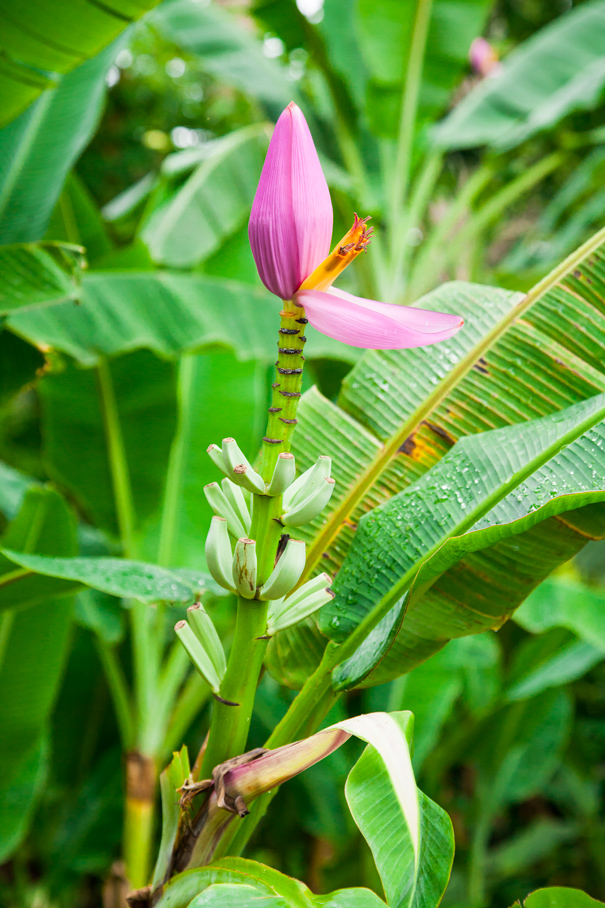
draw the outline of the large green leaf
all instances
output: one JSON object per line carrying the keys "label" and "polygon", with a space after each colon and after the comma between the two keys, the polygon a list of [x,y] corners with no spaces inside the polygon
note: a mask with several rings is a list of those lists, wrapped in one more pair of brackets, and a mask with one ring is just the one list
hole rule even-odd
{"label": "large green leaf", "polygon": [[580,890],[566,887],[550,887],[548,888],[540,889],[532,893],[524,900],[524,908],[594,908],[605,904],[592,898],[586,893]]}
{"label": "large green leaf", "polygon": [[[193,602],[200,594],[209,589],[216,595],[222,595],[223,591],[204,573],[177,569],[171,570],[142,562],[113,558],[90,558],[84,557],[62,558],[16,552],[4,546],[0,551],[3,556],[14,564],[22,567],[24,575],[40,575],[70,582],[64,591],[79,590],[83,585],[120,598],[132,598],[147,603],[165,602],[184,603]],[[44,585],[49,591],[49,583]],[[3,579],[0,575],[0,588]]]}
{"label": "large green leaf", "polygon": [[435,908],[441,900],[449,879],[454,853],[454,835],[449,815],[419,791],[419,827],[416,841],[401,813],[401,806],[397,790],[376,750],[370,745],[353,768],[346,782],[346,796],[352,815],[370,846],[380,874],[389,906],[396,908]]}
{"label": "large green leaf", "polygon": [[45,365],[45,358],[41,351],[7,330],[0,330],[0,406],[4,406],[8,402],[25,386],[34,383],[39,373]]}
{"label": "large green leaf", "polygon": [[[335,584],[336,600],[324,609],[319,620],[325,633],[342,642],[366,615],[382,616],[409,590],[406,615],[400,633],[374,675],[373,682],[400,675],[441,647],[448,639],[500,626],[533,587],[560,562],[582,547],[589,537],[605,536],[605,508],[588,506],[605,500],[605,393],[541,420],[463,438],[429,473],[384,505],[371,512],[360,523],[355,539]],[[542,523],[565,513],[564,522]]]}
{"label": "large green leaf", "polygon": [[358,3],[356,10],[360,52],[371,76],[370,80],[367,109],[374,129],[378,134],[396,137],[399,120],[399,110],[411,54],[419,51],[414,45],[415,22],[423,19],[427,14],[430,18],[418,102],[418,114],[421,119],[432,119],[446,107],[451,93],[468,65],[468,53],[472,40],[482,32],[486,17],[492,4],[488,0],[435,0],[432,4],[424,0],[417,0],[403,4],[398,0],[376,0],[371,4]]}
{"label": "large green leaf", "polygon": [[[0,616],[0,727],[2,731],[2,746],[0,750],[0,777],[6,786],[16,772],[26,772],[23,762],[39,741],[54,702],[68,649],[73,610],[73,597],[53,600],[48,581],[43,581],[43,589],[29,590],[35,602],[37,591],[39,604],[19,610],[10,607],[25,604],[22,597],[27,593],[27,579],[4,586],[0,593],[5,609]],[[27,491],[19,513],[2,539],[22,551],[36,551],[57,555],[70,556],[76,553],[75,521],[73,515],[57,492],[45,487],[33,487]],[[15,566],[6,559],[0,556],[0,573],[3,580]]]}
{"label": "large green leaf", "polygon": [[0,862],[5,863],[20,845],[28,830],[36,800],[46,777],[48,756],[48,742],[44,736],[24,756],[9,779],[3,779],[0,783]]}
{"label": "large green leaf", "polygon": [[228,906],[252,908],[262,900],[268,900],[281,908],[360,908],[384,908],[384,902],[367,889],[340,890],[326,895],[314,895],[304,884],[269,867],[247,859],[226,857],[204,868],[185,872],[170,883],[158,904],[159,908],[201,908],[205,906]]}
{"label": "large green leaf", "polygon": [[240,362],[228,351],[209,352],[199,354],[185,354],[179,362],[177,389],[177,426],[171,449],[170,462],[161,510],[156,523],[147,527],[145,551],[154,556],[159,551],[160,563],[199,567],[203,556],[203,544],[212,514],[203,490],[206,484],[221,478],[217,469],[206,453],[209,443],[219,443],[226,436],[234,436],[244,453],[251,458],[264,431],[266,415],[266,371],[264,366],[255,361]]}
{"label": "large green leaf", "polygon": [[444,148],[464,148],[486,144],[499,149],[511,148],[537,132],[552,126],[572,110],[593,108],[600,103],[605,82],[605,55],[602,50],[605,37],[605,3],[601,0],[594,0],[578,7],[557,18],[513,51],[494,72],[464,98],[434,132],[435,141]]}
{"label": "large green leaf", "polygon": [[216,5],[200,4],[190,0],[171,0],[162,4],[152,15],[151,19],[162,34],[169,40],[202,58],[205,69],[225,84],[232,86],[264,103],[275,118],[297,93],[295,85],[288,80],[285,70],[276,60],[268,59],[263,53],[261,43],[244,27],[238,22],[237,17]]}
{"label": "large green leaf", "polygon": [[540,634],[554,627],[562,627],[574,632],[579,637],[605,653],[605,627],[603,621],[605,610],[605,592],[598,588],[593,588],[569,577],[552,577],[541,584],[528,597],[515,614],[515,621],[532,634]]}
{"label": "large green leaf", "polygon": [[[7,529],[1,541],[4,546],[21,553],[37,553],[49,556],[61,556],[75,554],[76,526],[74,515],[58,492],[47,486],[33,486],[26,491],[18,513]],[[71,589],[72,585],[62,581],[54,583],[25,571],[16,568],[15,563],[0,553],[0,610],[9,627],[12,620],[12,611],[44,603],[50,596],[63,595]]]}
{"label": "large green leaf", "polygon": [[88,0],[54,0],[23,5],[3,0],[0,10],[0,52],[2,59],[0,70],[0,100],[2,113],[0,123],[8,123],[46,88],[56,85],[59,74],[68,73],[87,59],[96,55],[133,21],[156,4],[158,0],[115,0],[102,4],[93,3]]}
{"label": "large green leaf", "polygon": [[137,527],[154,514],[161,502],[167,461],[176,420],[176,393],[174,365],[159,360],[147,351],[139,351],[102,366],[102,371],[85,370],[69,365],[62,373],[46,375],[39,385],[42,408],[42,427],[44,442],[44,455],[49,475],[62,487],[75,496],[83,511],[95,525],[115,533],[118,528],[105,420],[110,406],[109,396],[115,400],[131,481],[132,497]]}
{"label": "large green leaf", "polygon": [[[96,57],[83,64],[63,79],[59,87],[47,92],[34,104],[14,121],[0,131],[0,243],[26,242],[39,239],[43,236],[67,174],[96,129],[106,88],[105,76],[115,53],[113,45]],[[23,15],[31,15],[30,7],[23,7]]]}
{"label": "large green leaf", "polygon": [[0,315],[10,314],[17,310],[24,310],[52,304],[68,302],[77,303],[80,298],[80,278],[83,261],[81,248],[61,243],[34,243],[16,245],[0,246]]}
{"label": "large green leaf", "polygon": [[[113,356],[146,347],[164,357],[174,357],[180,353],[218,345],[232,349],[240,360],[262,360],[268,364],[274,362],[279,308],[279,301],[264,290],[220,278],[164,272],[93,272],[84,278],[82,304],[76,309],[69,303],[42,310],[14,315],[8,320],[11,329],[33,343],[47,345],[69,354],[84,365],[96,365],[103,355]],[[357,358],[355,350],[309,329],[307,333],[312,357],[327,357],[352,362]]]}
{"label": "large green leaf", "polygon": [[[431,347],[400,351],[368,351],[345,379],[337,406],[313,390],[302,397],[293,449],[301,470],[309,466],[320,453],[332,454],[337,485],[329,506],[318,520],[302,533],[308,543],[308,574],[324,569],[334,574],[342,564],[362,515],[403,489],[433,466],[460,437],[551,413],[605,389],[605,343],[602,269],[605,253],[601,231],[525,296],[474,284],[448,283],[419,301],[423,307],[458,312],[466,319],[464,328],[454,339]],[[321,651],[323,638],[308,628],[288,630],[288,651],[310,646],[309,637],[314,634],[315,644]],[[290,675],[289,683],[298,687],[300,679]],[[282,661],[280,671],[287,675],[289,666]],[[269,652],[278,648],[278,634]]]}
{"label": "large green leaf", "polygon": [[179,268],[193,267],[216,251],[222,242],[245,223],[249,215],[266,149],[267,139],[265,126],[251,126],[236,131],[211,143],[204,150],[204,159],[180,188],[157,208],[145,222],[141,234],[154,261],[165,266]]}

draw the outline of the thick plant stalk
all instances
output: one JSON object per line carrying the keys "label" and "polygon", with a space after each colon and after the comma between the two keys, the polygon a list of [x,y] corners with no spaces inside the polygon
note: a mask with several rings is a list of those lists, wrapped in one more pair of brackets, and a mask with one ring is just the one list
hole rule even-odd
{"label": "thick plant stalk", "polygon": [[130,885],[136,888],[145,885],[148,881],[153,832],[153,825],[157,772],[154,759],[132,750],[126,757],[126,792],[124,822],[124,858]]}
{"label": "thick plant stalk", "polygon": [[[238,600],[235,634],[227,668],[213,712],[207,747],[201,769],[201,778],[209,777],[215,766],[245,751],[255,694],[267,644],[266,632],[268,603],[255,598]],[[260,472],[265,482],[270,483],[280,453],[289,452],[297,421],[296,416],[301,392],[304,363],[303,351],[305,342],[304,327],[307,323],[302,309],[286,301],[281,316],[278,340],[278,356],[267,430],[263,443]],[[258,589],[266,582],[274,568],[278,545],[283,528],[277,521],[283,510],[282,496],[253,494],[250,538],[256,541]]]}

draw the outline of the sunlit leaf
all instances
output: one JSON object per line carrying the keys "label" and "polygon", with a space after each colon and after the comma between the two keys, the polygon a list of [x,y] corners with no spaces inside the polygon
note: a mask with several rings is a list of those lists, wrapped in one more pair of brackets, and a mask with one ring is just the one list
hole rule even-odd
{"label": "sunlit leaf", "polygon": [[[428,474],[384,505],[374,510],[361,522],[352,547],[334,586],[338,598],[323,610],[320,619],[323,631],[342,641],[362,617],[376,608],[375,614],[384,614],[409,590],[406,616],[399,636],[377,670],[374,680],[401,674],[442,646],[448,638],[499,627],[534,585],[563,558],[560,548],[541,553],[540,570],[534,561],[530,574],[525,557],[518,566],[518,542],[513,543],[514,573],[504,561],[507,541],[527,529],[526,545],[529,553],[536,548],[536,525],[548,518],[605,500],[605,394],[538,421],[464,438]],[[605,535],[605,512],[597,507],[584,518],[581,509],[576,518],[567,513],[564,538],[567,543],[582,547],[589,536]],[[485,573],[482,585],[468,582],[469,570],[485,569],[484,548],[493,563],[489,601],[485,594]],[[442,574],[441,588],[428,591]],[[467,576],[462,596],[459,576]],[[453,567],[458,573],[446,574]]]}
{"label": "sunlit leaf", "polygon": [[[106,88],[105,76],[115,54],[115,48],[110,47],[96,57],[84,63],[63,79],[58,88],[48,91],[14,121],[0,131],[0,243],[30,242],[43,236],[68,172],[96,129]],[[45,8],[51,16],[53,5],[38,4],[39,9]],[[32,8],[23,6],[23,15],[29,17]],[[74,11],[69,13],[70,23],[74,21]],[[86,8],[94,9],[94,5],[85,3]],[[66,15],[69,3],[63,3]]]}
{"label": "sunlit leaf", "polygon": [[3,60],[0,72],[0,98],[2,114],[0,122],[8,123],[47,87],[56,85],[59,74],[68,73],[87,59],[95,56],[130,23],[156,4],[157,0],[115,0],[104,5],[77,0],[76,4],[68,0],[53,0],[15,7],[0,13],[0,50]]}

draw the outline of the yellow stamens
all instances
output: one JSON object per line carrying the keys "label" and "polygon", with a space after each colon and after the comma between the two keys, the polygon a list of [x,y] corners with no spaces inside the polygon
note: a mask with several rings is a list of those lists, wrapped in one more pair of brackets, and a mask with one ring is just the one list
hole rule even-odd
{"label": "yellow stamens", "polygon": [[366,251],[373,232],[373,227],[367,227],[366,222],[371,218],[367,217],[361,220],[355,212],[353,226],[335,247],[330,254],[305,280],[299,290],[327,290],[338,276],[361,252]]}

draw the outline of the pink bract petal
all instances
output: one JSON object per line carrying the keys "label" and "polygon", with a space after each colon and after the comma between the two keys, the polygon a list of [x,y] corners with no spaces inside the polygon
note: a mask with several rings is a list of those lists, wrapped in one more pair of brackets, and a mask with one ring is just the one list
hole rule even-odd
{"label": "pink bract petal", "polygon": [[333,214],[329,191],[306,120],[298,107],[292,102],[279,117],[269,147],[253,204],[249,224],[249,240],[261,280],[272,293],[285,300],[290,299],[303,281],[329,253],[332,230]]}
{"label": "pink bract petal", "polygon": [[450,338],[463,326],[463,319],[456,315],[379,302],[356,297],[344,291],[332,288],[329,292],[306,290],[296,293],[295,302],[303,307],[311,325],[324,334],[352,346],[368,349],[394,349],[426,346]]}

